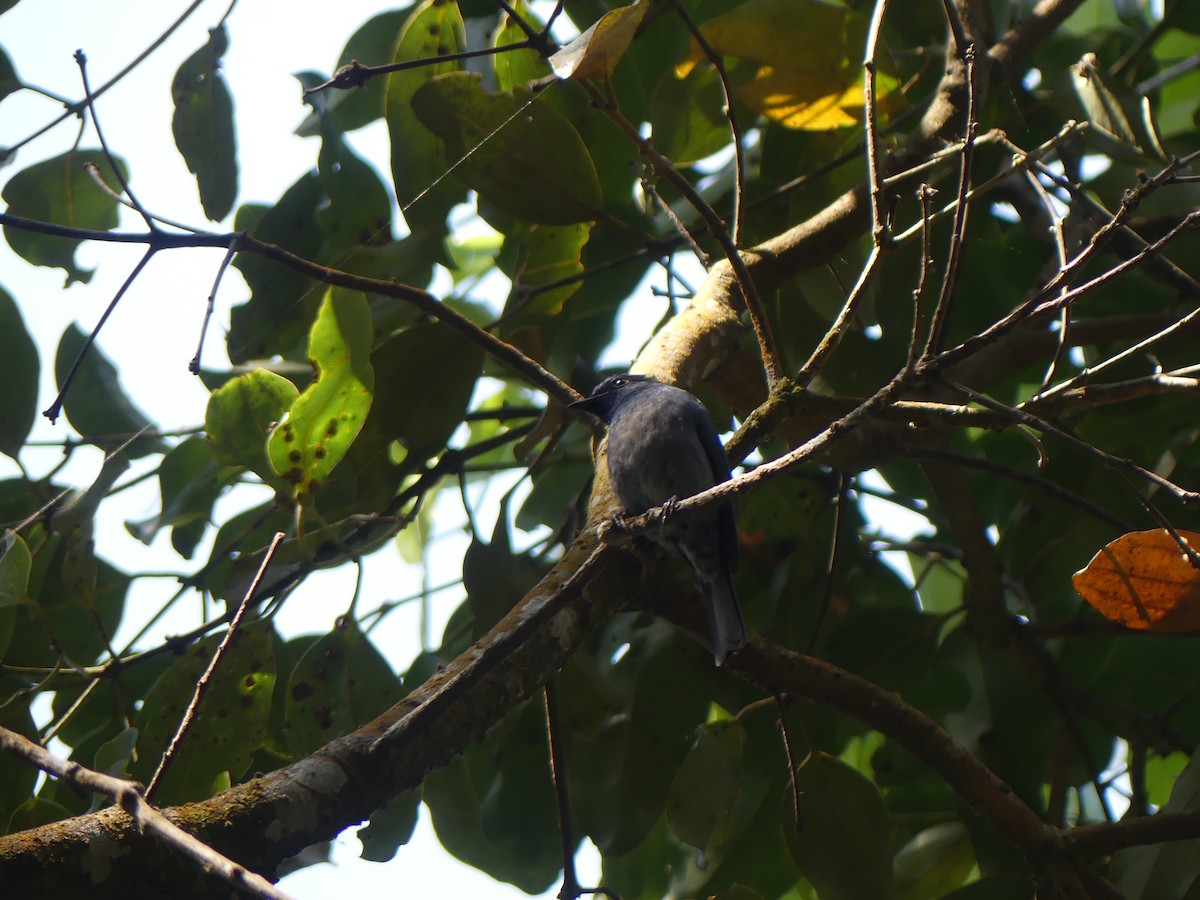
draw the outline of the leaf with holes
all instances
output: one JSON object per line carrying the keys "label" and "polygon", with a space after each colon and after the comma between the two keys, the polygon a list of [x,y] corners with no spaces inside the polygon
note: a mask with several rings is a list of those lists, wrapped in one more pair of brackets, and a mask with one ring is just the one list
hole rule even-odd
{"label": "leaf with holes", "polygon": [[[458,70],[460,63],[442,62],[394,72],[387,79],[385,115],[391,145],[391,168],[396,195],[410,229],[415,233],[428,230],[446,234],[445,218],[451,207],[465,199],[464,189],[452,179],[443,179],[448,163],[442,142],[423,125],[414,112],[411,101],[418,90],[437,75]],[[428,0],[415,9],[404,27],[392,58],[392,63],[408,63],[433,59],[465,50],[464,22],[457,3],[447,3],[442,0]]]}
{"label": "leaf with holes", "polygon": [[[235,781],[245,774],[253,755],[264,741],[276,674],[275,641],[271,623],[259,621],[241,627],[216,669],[194,717],[162,779],[154,798],[165,806],[211,796],[213,784],[227,775]],[[171,665],[149,692],[135,722],[139,733],[137,758],[130,765],[130,775],[144,783],[148,781],[175,733],[193,695],[196,685],[224,636],[223,632],[197,643]]]}
{"label": "leaf with holes", "polygon": [[290,381],[266,369],[256,369],[233,378],[212,393],[208,403],[205,419],[206,434],[218,461],[228,466],[243,466],[254,472],[278,490],[284,490],[286,485],[272,467],[266,453],[267,438],[271,428],[282,419],[300,394]]}
{"label": "leaf with holes", "polygon": [[288,750],[295,756],[303,756],[375,717],[400,700],[404,693],[397,677],[381,654],[354,622],[342,619],[332,631],[312,644],[297,663],[291,675],[285,703],[285,730]]}
{"label": "leaf with holes", "polygon": [[[1174,537],[1162,529],[1125,534],[1102,548],[1085,567],[1073,576],[1072,583],[1080,595],[1104,616],[1133,629],[1163,632],[1182,632],[1200,628],[1200,571],[1194,568]],[[1194,549],[1200,550],[1200,533],[1181,531],[1179,535]]]}
{"label": "leaf with holes", "polygon": [[274,471],[292,486],[295,499],[302,505],[310,504],[335,466],[343,459],[362,427],[372,402],[374,375],[370,362],[372,327],[370,310],[365,296],[358,292],[329,290],[310,333],[309,352],[316,374],[311,384],[293,403],[284,420],[272,431],[267,443],[268,456]]}

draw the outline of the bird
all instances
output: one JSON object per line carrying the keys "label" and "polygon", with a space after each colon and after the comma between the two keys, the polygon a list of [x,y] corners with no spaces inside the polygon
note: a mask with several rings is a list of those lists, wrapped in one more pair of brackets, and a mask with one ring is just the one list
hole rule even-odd
{"label": "bird", "polygon": [[676,521],[668,513],[675,501],[694,495],[730,478],[730,468],[716,429],[706,407],[688,391],[645,376],[625,373],[605,378],[586,399],[569,404],[571,409],[591,413],[607,424],[607,466],[614,496],[628,514],[635,515],[665,504],[669,510],[661,528],[651,534],[653,539],[682,558],[690,566],[706,597],[715,663],[720,667],[728,657],[746,644],[746,633],[732,579],[737,567],[737,524],[735,507],[732,500]]}

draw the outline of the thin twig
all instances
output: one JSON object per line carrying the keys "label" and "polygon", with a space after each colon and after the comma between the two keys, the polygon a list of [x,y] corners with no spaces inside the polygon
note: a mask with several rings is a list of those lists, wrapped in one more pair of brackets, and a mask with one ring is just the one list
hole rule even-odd
{"label": "thin twig", "polygon": [[734,108],[734,93],[726,69],[719,53],[713,48],[680,0],[675,0],[672,7],[685,24],[705,56],[713,66],[721,85],[723,97],[723,111],[729,124],[735,156],[735,171],[733,209],[730,236],[735,247],[741,247],[741,225],[743,218],[744,188],[746,168],[745,152],[741,133]]}
{"label": "thin twig", "polygon": [[1200,493],[1182,488],[1164,477],[1139,465],[1131,460],[1115,456],[1092,445],[1070,433],[1034,415],[999,402],[964,385],[948,380],[942,383],[985,407],[1012,418],[1013,420],[1043,433],[1052,435],[1078,451],[1112,469],[1136,474],[1168,492],[1183,504],[1194,504],[1200,501]]}
{"label": "thin twig", "polygon": [[[940,291],[933,313],[928,339],[921,358],[929,359],[936,355],[943,347],[961,260],[968,210],[967,198],[970,191],[975,135],[977,128],[976,114],[975,67],[976,50],[974,44],[964,45],[960,43],[959,48],[965,64],[966,78],[967,119],[960,163],[960,177],[948,255]],[[953,27],[957,22],[956,41],[966,39],[960,34],[962,26],[949,0],[944,0]]]}
{"label": "thin twig", "polygon": [[198,708],[212,681],[218,667],[232,643],[251,603],[255,599],[258,587],[279,545],[284,538],[283,532],[276,532],[248,589],[230,623],[222,640],[216,649],[205,671],[197,683],[191,700],[146,789],[146,797],[152,797],[177,751],[184,737],[195,720]]}
{"label": "thin twig", "polygon": [[303,95],[305,99],[329,89],[337,89],[348,90],[360,87],[372,78],[397,72],[494,55],[514,50],[527,49],[533,47],[533,42],[527,39],[518,42],[497,46],[464,51],[406,61],[375,65],[365,65],[356,60],[338,69],[330,79],[304,91]]}
{"label": "thin twig", "polygon": [[[123,79],[169,39],[172,34],[201,6],[204,0],[194,0],[165,31],[160,35],[138,56],[90,95],[91,101],[98,98]],[[0,149],[0,163],[5,162],[20,149],[72,116],[79,116],[87,105],[88,99],[65,104],[66,110],[54,119],[26,137],[9,146]]]}
{"label": "thin twig", "polygon": [[173,823],[146,800],[140,785],[83,767],[78,763],[57,757],[41,746],[20,735],[0,726],[0,748],[45,772],[84,791],[108,796],[132,818],[139,832],[147,832],[196,862],[200,869],[212,872],[223,878],[236,889],[247,891],[266,900],[290,900],[289,896],[264,878],[229,859]]}
{"label": "thin twig", "polygon": [[0,224],[43,234],[113,243],[145,243],[154,251],[184,247],[216,247],[255,254],[311,278],[316,281],[402,300],[446,324],[483,349],[501,363],[526,378],[531,385],[566,404],[582,398],[579,393],[520,350],[486,331],[428,292],[396,281],[366,277],[319,264],[243,232],[220,234],[201,232],[195,234],[113,232],[48,223],[0,212]]}
{"label": "thin twig", "polygon": [[872,221],[872,239],[875,245],[881,247],[886,244],[889,230],[883,209],[883,192],[882,173],[879,161],[879,137],[876,120],[877,104],[877,53],[880,34],[888,0],[876,0],[867,35],[864,52],[864,122]]}
{"label": "thin twig", "polygon": [[916,193],[922,210],[921,221],[921,258],[916,286],[912,291],[913,305],[913,322],[910,335],[908,356],[906,366],[911,372],[919,357],[920,337],[922,333],[922,302],[929,278],[929,273],[933,263],[931,247],[929,201],[936,191],[926,183],[922,183]]}
{"label": "thin twig", "polygon": [[90,113],[102,151],[122,189],[135,209],[142,217],[150,231],[157,231],[158,229],[153,217],[145,209],[132,191],[128,181],[110,150],[102,130],[94,105],[94,96],[91,91],[87,74],[87,58],[82,50],[75,50],[74,59],[79,67],[85,95],[84,101]]}
{"label": "thin twig", "polygon": [[191,374],[198,375],[200,371],[202,353],[207,330],[214,311],[215,298],[223,276],[236,254],[234,247],[230,245],[219,267],[211,290],[208,296],[196,352],[188,367]]}
{"label": "thin twig", "polygon": [[626,118],[609,98],[593,84],[581,82],[595,103],[637,148],[656,173],[671,183],[704,220],[710,233],[721,247],[735,277],[757,338],[768,385],[774,386],[782,376],[781,361],[776,341],[768,323],[766,313],[756,286],[745,262],[717,213],[694,186],[656,148],[649,138],[643,137],[639,129]]}
{"label": "thin twig", "polygon": [[57,396],[43,414],[52,423],[56,423],[66,396],[85,359],[101,330],[118,303],[156,252],[151,246],[142,257],[115,294],[97,323],[85,341],[66,376],[62,381]]}

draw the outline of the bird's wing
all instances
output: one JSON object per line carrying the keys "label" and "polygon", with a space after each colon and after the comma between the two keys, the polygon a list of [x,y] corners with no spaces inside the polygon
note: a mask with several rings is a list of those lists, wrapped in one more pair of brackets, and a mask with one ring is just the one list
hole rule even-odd
{"label": "bird's wing", "polygon": [[[737,514],[735,502],[731,500],[718,508],[718,533],[721,556],[729,572],[736,572],[738,559],[737,546]],[[730,479],[730,467],[722,444],[713,427],[706,422],[701,421],[696,427],[696,436],[705,453],[710,466],[714,485]]]}

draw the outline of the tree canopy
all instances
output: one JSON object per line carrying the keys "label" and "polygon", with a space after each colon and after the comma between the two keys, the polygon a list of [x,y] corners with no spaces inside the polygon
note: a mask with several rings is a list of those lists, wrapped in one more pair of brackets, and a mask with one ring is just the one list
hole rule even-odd
{"label": "tree canopy", "polygon": [[[1200,150],[1200,5],[1187,1],[638,0],[634,3],[426,0],[377,13],[354,33],[333,72],[301,72],[297,135],[321,141],[317,164],[270,204],[247,203],[233,106],[256,87],[227,80],[221,59],[241,35],[215,14],[207,42],[177,64],[170,128],[210,223],[174,222],[169,199],[135,193],[136,172],[104,138],[106,83],[84,85],[48,128],[80,130],[68,153],[26,164],[39,133],[4,148],[3,237],[24,261],[87,281],[78,247],[141,249],[126,286],[153,260],[202,246],[226,251],[209,284],[182,283],[167,302],[198,311],[218,292],[236,292],[221,366],[192,366],[210,395],[203,423],[180,435],[149,419],[88,328],[68,327],[56,347],[37,347],[24,322],[36,298],[0,292],[0,348],[10,363],[0,399],[0,451],[15,462],[0,497],[0,875],[13,896],[267,896],[289,857],[360,822],[365,856],[385,863],[408,838],[423,802],[445,847],[464,863],[532,893],[562,883],[560,896],[798,898],[1200,897],[1200,692],[1195,670],[1199,555],[1197,188],[1191,165]],[[631,369],[694,390],[710,408],[739,474],[725,485],[622,524],[628,540],[599,539],[619,510],[608,486],[601,437],[565,408],[602,379],[623,309],[665,310]],[[456,506],[471,528],[456,612],[398,672],[370,635],[396,603],[357,595],[328,634],[281,635],[274,617],[310,575],[384,553],[427,564],[440,517]],[[166,534],[185,575],[160,598],[203,597],[211,614],[182,635],[115,646],[134,577],[95,552],[96,514],[137,478],[158,480],[161,512],[128,528],[140,541]],[[639,535],[737,495],[740,597],[751,640],[722,667],[714,667],[698,588],[686,569]],[[40,409],[70,424],[63,451],[101,447],[106,461],[94,485],[73,488],[23,462]],[[918,534],[899,541],[862,509],[873,498],[920,516]],[[602,885],[579,885],[570,859],[586,837],[602,854]],[[390,156],[364,159],[346,135],[383,120]],[[503,484],[495,528],[477,525],[473,488]],[[0,47],[0,102],[29,86]],[[39,371],[52,363],[60,395],[39,398]]]}

